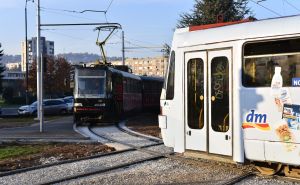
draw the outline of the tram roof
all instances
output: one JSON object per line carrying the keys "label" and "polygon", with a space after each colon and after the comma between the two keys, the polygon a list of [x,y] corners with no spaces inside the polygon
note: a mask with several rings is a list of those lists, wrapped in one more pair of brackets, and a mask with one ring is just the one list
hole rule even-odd
{"label": "tram roof", "polygon": [[126,72],[116,69],[115,69],[111,67],[108,68],[113,72],[121,74],[125,77],[131,78],[139,80],[140,80],[142,79],[138,76],[131,73]]}
{"label": "tram roof", "polygon": [[300,15],[294,15],[296,16],[282,17],[262,20],[254,21],[241,21],[236,24],[226,24],[218,26],[207,27],[207,28],[197,30],[197,27],[192,27],[177,29],[174,34],[173,47],[185,47],[192,46],[209,44],[225,42],[231,41],[244,40],[258,38],[278,36],[287,35],[300,34]]}
{"label": "tram roof", "polygon": [[155,77],[145,76],[141,76],[139,77],[143,80],[155,81],[159,81],[163,82],[164,80],[164,79],[160,77]]}

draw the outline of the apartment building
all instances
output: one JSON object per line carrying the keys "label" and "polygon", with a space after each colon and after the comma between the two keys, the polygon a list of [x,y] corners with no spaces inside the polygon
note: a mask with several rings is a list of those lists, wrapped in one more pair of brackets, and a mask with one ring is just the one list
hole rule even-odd
{"label": "apartment building", "polygon": [[[54,56],[54,42],[52,41],[47,41],[45,37],[41,37],[41,51],[42,55],[53,56]],[[36,57],[37,51],[37,39],[38,38],[34,37],[32,39],[27,41],[28,47],[28,61],[29,65],[31,64]],[[21,61],[21,69],[22,71],[26,71],[26,43],[24,42],[22,42],[21,46],[22,50]]]}
{"label": "apartment building", "polygon": [[[164,77],[167,66],[168,60],[166,57],[154,57],[152,58],[130,58],[126,59],[125,64],[126,65],[127,65],[131,68],[133,73],[137,75],[155,76],[160,77]],[[122,65],[122,61],[115,61],[111,63],[114,65]]]}

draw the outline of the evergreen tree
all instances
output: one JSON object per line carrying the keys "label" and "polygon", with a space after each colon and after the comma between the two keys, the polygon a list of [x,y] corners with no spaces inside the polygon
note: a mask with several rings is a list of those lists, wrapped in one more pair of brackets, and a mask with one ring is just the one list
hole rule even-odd
{"label": "evergreen tree", "polygon": [[179,28],[197,25],[211,24],[216,23],[220,21],[224,22],[237,21],[243,19],[247,15],[251,15],[251,10],[247,7],[248,1],[249,0],[195,0],[195,4],[193,9],[191,13],[184,13],[180,15],[180,19],[178,22],[177,27]]}
{"label": "evergreen tree", "polygon": [[[1,63],[0,63],[0,93],[4,92],[3,91],[2,82],[3,74],[2,73],[6,70],[5,65],[4,65]],[[0,42],[0,62],[1,62],[2,59],[2,57],[4,54],[2,49],[1,48],[2,47]]]}

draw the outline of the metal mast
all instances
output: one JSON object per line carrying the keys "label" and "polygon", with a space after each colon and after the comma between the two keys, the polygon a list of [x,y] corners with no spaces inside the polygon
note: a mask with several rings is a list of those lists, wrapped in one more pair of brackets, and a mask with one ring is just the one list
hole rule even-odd
{"label": "metal mast", "polygon": [[36,56],[37,64],[37,104],[37,110],[38,118],[40,122],[40,132],[43,132],[43,92],[42,68],[41,55],[41,41],[40,36],[41,38],[40,30],[41,32],[40,25],[40,0],[37,0],[37,58]]}

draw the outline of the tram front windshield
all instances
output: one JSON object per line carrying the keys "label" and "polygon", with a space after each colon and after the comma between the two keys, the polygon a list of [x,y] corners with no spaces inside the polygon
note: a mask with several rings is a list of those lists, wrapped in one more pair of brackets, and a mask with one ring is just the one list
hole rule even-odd
{"label": "tram front windshield", "polygon": [[105,77],[105,71],[101,70],[91,70],[89,71],[85,69],[86,70],[80,71],[78,71],[77,76],[77,95],[78,97],[91,98],[103,98],[105,95],[105,86],[106,82]]}

